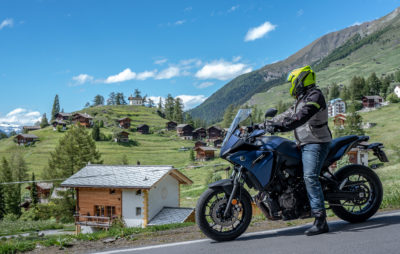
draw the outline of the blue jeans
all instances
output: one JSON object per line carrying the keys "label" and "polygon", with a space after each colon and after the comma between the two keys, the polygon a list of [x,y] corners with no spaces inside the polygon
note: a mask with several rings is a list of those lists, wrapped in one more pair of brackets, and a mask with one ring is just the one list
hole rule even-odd
{"label": "blue jeans", "polygon": [[304,174],[304,179],[311,208],[312,212],[325,211],[324,202],[324,198],[322,188],[319,179],[320,172],[323,164],[329,151],[330,142],[325,143],[317,144],[307,144],[301,147],[302,155],[303,170]]}

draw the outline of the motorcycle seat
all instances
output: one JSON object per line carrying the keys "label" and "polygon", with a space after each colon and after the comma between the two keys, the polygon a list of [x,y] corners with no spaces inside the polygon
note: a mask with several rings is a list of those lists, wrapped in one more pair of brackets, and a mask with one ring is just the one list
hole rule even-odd
{"label": "motorcycle seat", "polygon": [[345,136],[337,138],[332,140],[330,145],[328,154],[324,164],[324,168],[329,166],[334,162],[340,159],[343,155],[348,146],[349,145],[355,141],[359,140],[360,141],[365,141],[366,138],[368,141],[368,137],[364,136],[351,135],[349,136]]}

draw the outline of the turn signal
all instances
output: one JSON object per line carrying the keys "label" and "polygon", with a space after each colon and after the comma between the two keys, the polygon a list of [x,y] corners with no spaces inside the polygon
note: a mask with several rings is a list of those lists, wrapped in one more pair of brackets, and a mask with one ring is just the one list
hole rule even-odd
{"label": "turn signal", "polygon": [[233,204],[231,205],[237,205],[238,201],[235,199],[233,199],[231,203]]}

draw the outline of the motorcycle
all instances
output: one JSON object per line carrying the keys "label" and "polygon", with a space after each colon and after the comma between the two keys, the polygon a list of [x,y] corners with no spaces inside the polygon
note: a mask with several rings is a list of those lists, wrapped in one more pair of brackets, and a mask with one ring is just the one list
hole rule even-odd
{"label": "motorcycle", "polygon": [[[196,222],[203,233],[208,237],[217,241],[227,241],[235,239],[245,232],[252,219],[252,203],[255,203],[268,220],[290,220],[311,217],[311,211],[304,182],[300,149],[295,142],[272,134],[267,136],[266,130],[259,129],[252,122],[250,127],[241,128],[240,124],[251,119],[251,109],[240,109],[232,123],[221,146],[220,157],[233,164],[233,170],[230,178],[220,180],[209,185],[207,190],[199,197],[196,208]],[[365,144],[370,138],[366,136],[351,135],[333,139],[326,159],[321,170],[320,178],[325,200],[328,205],[327,209],[332,209],[333,213],[343,220],[353,223],[365,221],[376,213],[382,201],[383,191],[381,181],[375,172],[368,167],[357,164],[351,164],[343,167],[333,173],[329,171],[329,166],[339,160],[351,149],[355,147],[372,150],[381,162],[388,162],[382,143]],[[268,109],[265,115],[265,119],[276,115],[277,109]],[[244,185],[259,192],[253,198]]]}

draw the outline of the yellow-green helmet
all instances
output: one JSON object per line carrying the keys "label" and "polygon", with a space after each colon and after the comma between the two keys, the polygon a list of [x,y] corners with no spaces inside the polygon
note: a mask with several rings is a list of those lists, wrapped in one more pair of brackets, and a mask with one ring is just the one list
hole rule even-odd
{"label": "yellow-green helmet", "polygon": [[315,84],[315,74],[314,72],[308,64],[307,66],[293,70],[288,74],[287,81],[291,83],[290,94],[291,96],[295,97],[303,93],[305,87]]}

